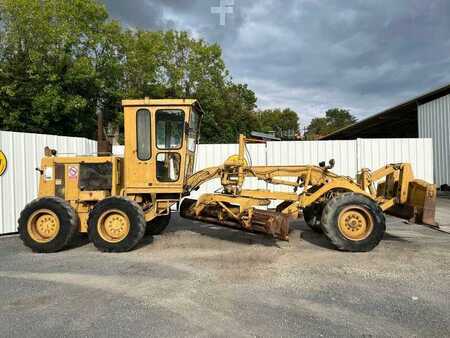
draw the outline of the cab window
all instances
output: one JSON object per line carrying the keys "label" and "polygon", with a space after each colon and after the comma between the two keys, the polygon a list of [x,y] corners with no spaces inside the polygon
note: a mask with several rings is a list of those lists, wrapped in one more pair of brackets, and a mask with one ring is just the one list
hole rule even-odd
{"label": "cab window", "polygon": [[179,180],[180,174],[180,167],[181,159],[180,154],[172,152],[168,153],[158,153],[157,158],[157,177],[158,181],[163,182],[174,182]]}
{"label": "cab window", "polygon": [[195,152],[196,144],[198,140],[198,136],[199,126],[200,120],[198,112],[194,109],[193,108],[190,118],[189,124],[188,141],[188,150],[192,152]]}
{"label": "cab window", "polygon": [[157,141],[157,147],[160,149],[177,149],[181,148],[182,144],[182,140],[184,131],[184,112],[181,110],[158,110],[156,113]]}
{"label": "cab window", "polygon": [[150,130],[151,123],[150,118],[150,111],[146,109],[141,109],[137,111],[136,119],[137,139],[137,155],[138,159],[142,161],[146,161],[150,159],[151,155]]}

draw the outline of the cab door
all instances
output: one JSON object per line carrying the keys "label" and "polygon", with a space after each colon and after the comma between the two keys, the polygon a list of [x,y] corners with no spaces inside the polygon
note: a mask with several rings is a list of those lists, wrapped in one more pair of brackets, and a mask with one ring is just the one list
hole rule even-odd
{"label": "cab door", "polygon": [[154,145],[153,149],[156,155],[154,165],[154,170],[155,174],[154,181],[154,186],[158,187],[158,191],[165,192],[176,192],[182,189],[184,178],[184,170],[186,147],[185,127],[189,113],[189,107],[172,107],[156,107],[154,113],[155,120],[154,141]]}
{"label": "cab door", "polygon": [[126,188],[147,189],[152,187],[154,172],[152,172],[152,161],[156,155],[152,153],[152,113],[149,107],[135,107],[131,106],[124,109],[125,123],[125,168]]}
{"label": "cab door", "polygon": [[194,107],[191,110],[189,119],[188,130],[186,131],[187,139],[187,146],[185,168],[185,183],[187,178],[191,176],[194,172],[195,168],[195,159],[198,141],[199,141],[199,135],[201,119],[201,115],[199,111]]}

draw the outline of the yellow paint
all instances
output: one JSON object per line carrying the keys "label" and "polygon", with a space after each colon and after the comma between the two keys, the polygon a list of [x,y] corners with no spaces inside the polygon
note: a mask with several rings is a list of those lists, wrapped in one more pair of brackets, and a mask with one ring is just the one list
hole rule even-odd
{"label": "yellow paint", "polygon": [[27,225],[27,231],[30,237],[35,241],[39,243],[47,243],[53,240],[58,234],[60,230],[60,224],[59,219],[56,214],[52,211],[47,209],[40,209],[31,214],[28,220]]}
{"label": "yellow paint", "polygon": [[80,191],[78,197],[79,197],[79,201],[97,201],[102,200],[110,196],[110,192],[108,191],[103,190],[101,191]]}
{"label": "yellow paint", "polygon": [[110,243],[116,243],[120,242],[126,238],[130,231],[130,221],[127,215],[123,211],[116,209],[112,209],[104,212],[100,217],[97,224],[97,230],[102,239]]}
{"label": "yellow paint", "polygon": [[1,151],[0,152],[0,176],[2,176],[5,172],[7,168],[7,159],[5,154]]}
{"label": "yellow paint", "polygon": [[[379,205],[383,210],[387,210],[399,204],[411,205],[430,216],[424,205],[430,210],[435,199],[435,187],[427,183],[414,179],[410,165],[406,163],[392,164],[375,171],[365,169],[359,174],[357,182],[350,178],[337,175],[327,168],[311,165],[265,166],[249,166],[249,162],[246,158],[246,144],[262,141],[239,136],[239,153],[227,158],[223,165],[204,169],[192,175],[195,154],[188,149],[188,133],[183,130],[180,149],[157,149],[157,111],[161,109],[175,109],[184,111],[184,127],[188,125],[194,110],[202,112],[197,100],[187,99],[154,100],[146,98],[142,100],[126,100],[122,101],[124,112],[125,148],[124,157],[112,156],[57,157],[49,148],[41,162],[41,172],[39,191],[39,197],[58,195],[69,202],[79,215],[81,232],[87,232],[89,214],[96,202],[111,196],[125,196],[142,206],[146,222],[170,212],[170,207],[176,203],[182,195],[186,195],[207,181],[220,178],[224,194],[203,194],[194,206],[195,215],[199,215],[203,209],[211,205],[220,205],[224,213],[247,224],[256,207],[267,206],[271,200],[289,201],[281,212],[291,215],[298,215],[302,209],[315,203],[325,203],[336,195],[345,192],[352,192],[364,195]],[[112,163],[112,184],[110,189],[98,191],[85,191],[79,185],[81,163],[97,164]],[[98,229],[103,239],[116,244],[125,238],[130,230],[130,221],[124,213],[118,210],[108,210],[99,220]],[[345,213],[337,226],[346,237],[360,240],[370,232],[373,225],[365,212],[356,207]],[[136,126],[137,112],[142,109],[148,110],[150,115],[150,159],[140,160],[137,156],[137,130]],[[243,188],[246,179],[252,177],[269,184],[291,187],[291,192],[275,192],[267,190],[247,190]],[[158,168],[169,169],[173,156],[179,156],[179,165],[178,180],[173,182],[159,182],[156,174]],[[36,239],[42,240],[46,238],[39,230],[39,226],[35,225],[31,228]],[[0,175],[6,169],[6,157],[3,162],[0,156]],[[31,224],[52,224],[37,218]],[[157,158],[160,153],[173,154],[168,155],[158,162]],[[296,181],[288,181],[293,176]]]}
{"label": "yellow paint", "polygon": [[374,223],[372,217],[368,211],[363,207],[356,205],[352,205],[342,210],[338,218],[338,228],[342,235],[346,238],[353,241],[360,241],[366,239],[372,232]]}
{"label": "yellow paint", "polygon": [[87,212],[82,211],[78,209],[77,209],[80,222],[80,225],[79,232],[83,233],[87,233],[88,231],[88,225],[87,220],[88,222],[89,213]]}

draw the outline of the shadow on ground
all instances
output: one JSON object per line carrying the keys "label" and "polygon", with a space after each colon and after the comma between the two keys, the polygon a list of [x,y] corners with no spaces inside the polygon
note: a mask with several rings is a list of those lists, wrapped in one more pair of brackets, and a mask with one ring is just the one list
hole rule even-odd
{"label": "shadow on ground", "polygon": [[279,247],[279,241],[268,234],[245,231],[241,229],[225,226],[186,219],[182,218],[176,214],[170,224],[166,231],[168,232],[187,231],[191,231],[198,234],[221,240],[245,244],[257,244],[265,246],[272,246]]}

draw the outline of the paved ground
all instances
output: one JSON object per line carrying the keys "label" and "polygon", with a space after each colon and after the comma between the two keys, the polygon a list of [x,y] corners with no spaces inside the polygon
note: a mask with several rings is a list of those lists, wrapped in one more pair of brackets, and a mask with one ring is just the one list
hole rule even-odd
{"label": "paved ground", "polygon": [[390,217],[388,231],[383,242],[373,252],[357,254],[336,252],[323,236],[312,232],[301,222],[295,224],[290,243],[272,241],[266,237],[175,218],[165,234],[152,240],[147,238],[138,250],[123,254],[104,254],[82,241],[74,248],[55,254],[33,254],[23,246],[17,237],[0,238],[0,336],[155,336],[159,337],[176,336],[342,336],[346,335],[403,336],[448,336],[450,331],[450,235],[418,225],[410,225]]}
{"label": "paved ground", "polygon": [[437,199],[436,218],[436,220],[440,226],[442,230],[450,233],[450,194],[446,194],[446,195],[442,197]]}

